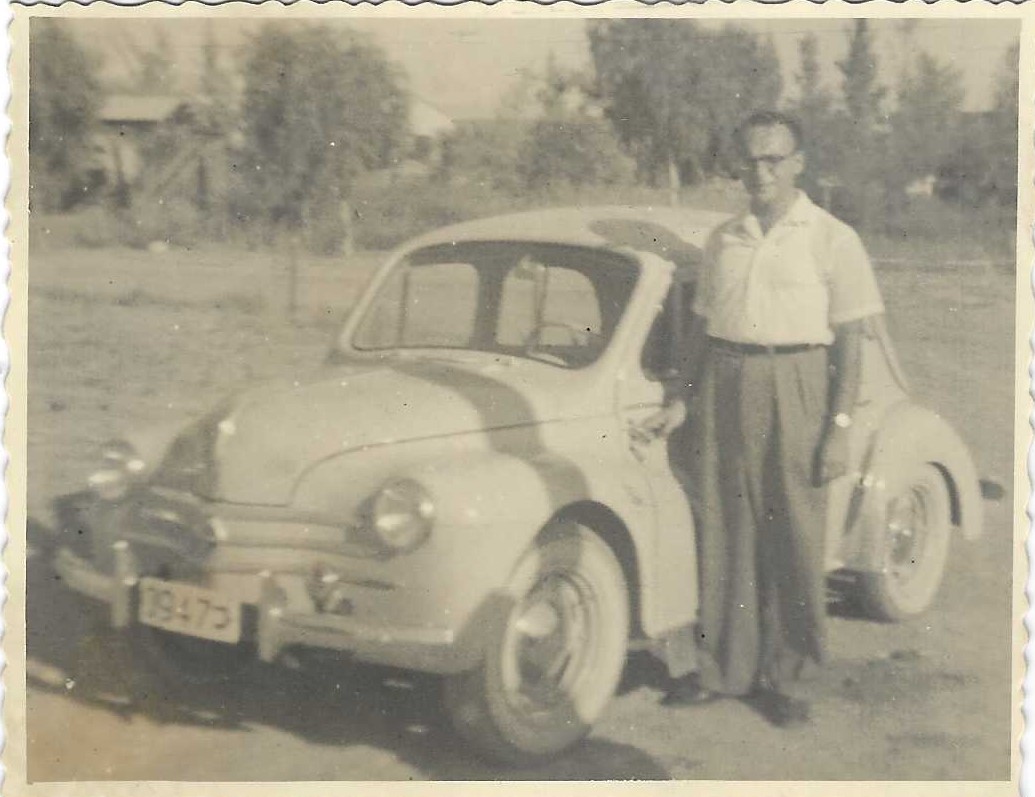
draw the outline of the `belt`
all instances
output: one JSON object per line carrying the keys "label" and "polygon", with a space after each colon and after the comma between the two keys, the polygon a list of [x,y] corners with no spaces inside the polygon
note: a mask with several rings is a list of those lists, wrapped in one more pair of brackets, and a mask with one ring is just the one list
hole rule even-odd
{"label": "belt", "polygon": [[798,353],[825,347],[825,344],[810,343],[775,345],[770,345],[751,343],[741,343],[712,337],[708,337],[708,342],[711,347],[740,354],[750,355],[769,354],[787,354]]}

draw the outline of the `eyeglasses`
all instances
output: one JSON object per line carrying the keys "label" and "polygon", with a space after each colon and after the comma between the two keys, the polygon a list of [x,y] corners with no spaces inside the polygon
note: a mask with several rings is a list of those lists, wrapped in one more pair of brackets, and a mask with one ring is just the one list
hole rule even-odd
{"label": "eyeglasses", "polygon": [[749,173],[755,171],[759,165],[764,165],[769,170],[773,170],[782,163],[796,155],[798,151],[796,150],[783,155],[765,155],[754,157],[741,157],[739,165],[740,170]]}

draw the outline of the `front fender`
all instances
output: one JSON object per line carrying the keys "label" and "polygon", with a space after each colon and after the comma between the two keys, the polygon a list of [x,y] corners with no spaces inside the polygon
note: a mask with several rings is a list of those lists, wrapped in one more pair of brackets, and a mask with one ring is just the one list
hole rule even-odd
{"label": "front fender", "polygon": [[[491,549],[494,561],[485,565],[505,579],[522,554],[551,521],[571,508],[592,505],[605,509],[628,534],[633,560],[621,563],[635,575],[629,587],[640,586],[632,605],[639,606],[643,630],[651,634],[656,605],[650,550],[654,533],[654,516],[650,496],[635,483],[627,469],[631,466],[618,444],[603,443],[597,434],[592,456],[575,459],[553,452],[527,457],[491,450],[445,463],[428,463],[403,473],[419,481],[432,493],[436,508],[436,523],[451,529],[469,528],[472,534],[498,533]],[[621,560],[623,552],[615,550]]]}
{"label": "front fender", "polygon": [[649,486],[628,450],[626,438],[611,416],[501,429],[489,435],[465,435],[400,443],[342,455],[311,470],[296,491],[294,506],[302,514],[345,524],[361,521],[363,506],[385,482],[401,478],[415,479],[429,491],[435,504],[436,530],[426,544],[402,558],[398,565],[440,569],[457,560],[470,563],[464,586],[476,591],[503,587],[518,559],[551,520],[570,509],[596,505],[605,511],[628,538],[632,556],[620,556],[639,588],[636,598],[643,630],[650,636],[668,622],[663,615],[665,604],[658,595],[655,557],[656,518]]}
{"label": "front fender", "polygon": [[887,411],[862,461],[861,476],[850,499],[841,559],[849,569],[865,571],[879,570],[883,559],[883,544],[887,505],[891,491],[907,477],[910,470],[920,464],[935,464],[945,477],[952,500],[952,521],[966,540],[979,538],[983,531],[983,512],[981,490],[975,466],[966,446],[953,428],[936,413],[904,400]]}

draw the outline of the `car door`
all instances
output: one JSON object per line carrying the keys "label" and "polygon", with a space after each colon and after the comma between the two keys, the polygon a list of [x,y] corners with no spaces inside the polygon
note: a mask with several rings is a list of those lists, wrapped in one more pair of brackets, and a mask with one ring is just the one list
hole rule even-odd
{"label": "car door", "polygon": [[654,620],[650,625],[660,631],[675,628],[694,620],[697,609],[697,568],[693,518],[688,493],[690,486],[685,464],[687,449],[684,428],[666,439],[643,442],[637,430],[645,420],[659,411],[680,388],[681,376],[672,366],[673,358],[682,339],[683,323],[690,299],[688,287],[677,282],[671,289],[653,324],[639,357],[625,369],[618,394],[619,409],[632,469],[641,476],[651,500],[655,518],[655,543],[649,567],[653,568],[656,591],[644,605],[653,606]]}

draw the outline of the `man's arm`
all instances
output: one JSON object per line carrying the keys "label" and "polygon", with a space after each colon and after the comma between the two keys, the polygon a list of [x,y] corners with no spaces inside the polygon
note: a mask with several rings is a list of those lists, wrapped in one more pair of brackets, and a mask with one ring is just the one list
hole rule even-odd
{"label": "man's arm", "polygon": [[862,339],[867,332],[871,318],[885,311],[872,266],[857,232],[838,222],[832,230],[831,248],[827,256],[830,267],[828,286],[830,294],[829,319],[835,337],[830,356],[832,370],[830,412],[818,456],[816,479],[821,485],[847,472],[849,430],[832,422],[840,414],[850,417],[856,406],[861,377]]}
{"label": "man's arm", "polygon": [[839,415],[851,418],[858,396],[861,375],[862,341],[866,323],[865,318],[836,325],[834,329],[835,339],[830,351],[830,365],[832,370],[830,411],[822,439],[818,464],[817,482],[823,484],[847,473],[849,428],[837,425],[833,420]]}
{"label": "man's arm", "polygon": [[667,436],[685,422],[688,401],[692,392],[698,383],[706,347],[706,336],[707,324],[706,319],[695,313],[691,313],[689,329],[679,355],[678,367],[679,377],[677,388],[667,400],[665,405],[659,412],[644,423],[643,429],[652,434],[663,437]]}
{"label": "man's arm", "polygon": [[647,434],[666,437],[685,422],[688,402],[692,391],[697,387],[707,343],[707,316],[710,304],[710,275],[716,259],[718,236],[724,225],[712,233],[705,247],[702,264],[698,274],[692,309],[688,310],[689,317],[686,322],[686,329],[679,347],[678,361],[672,363],[678,373],[678,383],[675,391],[666,397],[665,407],[646,421],[642,428]]}
{"label": "man's arm", "polygon": [[698,385],[703,366],[704,358],[707,346],[707,321],[704,317],[692,312],[685,350],[685,359],[683,368],[684,378],[683,391],[685,398]]}
{"label": "man's arm", "polygon": [[861,374],[862,342],[866,322],[865,318],[837,325],[834,329],[835,339],[831,349],[830,362],[833,373],[831,410],[833,416],[842,413],[851,415],[857,401]]}

